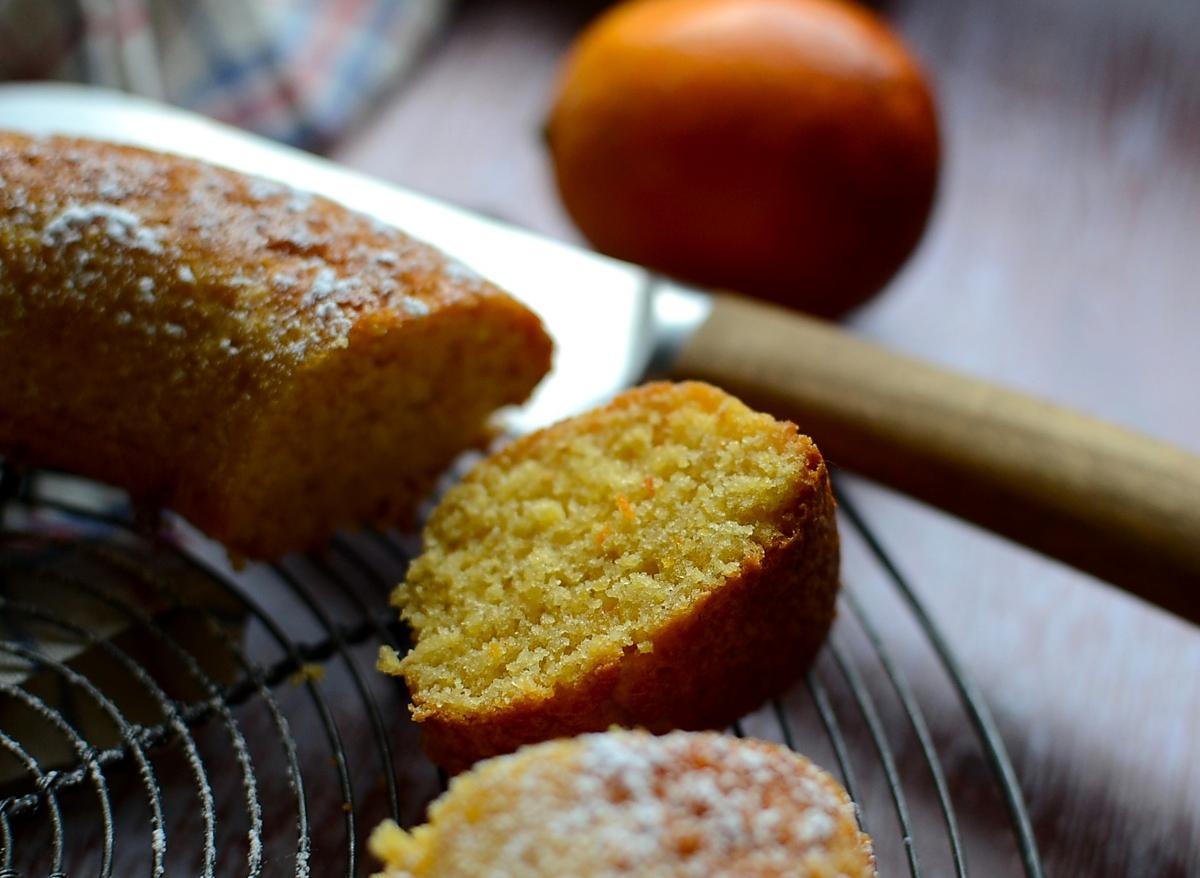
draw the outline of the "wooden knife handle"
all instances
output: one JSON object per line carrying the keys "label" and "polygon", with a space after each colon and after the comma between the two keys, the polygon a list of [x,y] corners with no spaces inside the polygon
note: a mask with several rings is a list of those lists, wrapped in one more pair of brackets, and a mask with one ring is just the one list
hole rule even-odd
{"label": "wooden knife handle", "polygon": [[722,386],[750,404],[793,420],[813,438],[831,462],[876,480],[1109,581],[1196,624],[1200,624],[1200,457],[1095,419],[980,381],[951,373],[862,341],[829,324],[766,304],[732,296],[718,296],[710,318],[683,347],[671,371],[672,376],[701,379]]}

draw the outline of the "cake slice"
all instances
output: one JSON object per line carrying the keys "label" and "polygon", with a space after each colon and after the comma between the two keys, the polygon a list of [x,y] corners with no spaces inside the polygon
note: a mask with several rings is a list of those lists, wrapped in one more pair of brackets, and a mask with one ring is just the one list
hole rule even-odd
{"label": "cake slice", "polygon": [[483,441],[492,411],[525,400],[550,365],[551,343],[537,316],[509,296],[427,245],[324,199],[182,158],[93,141],[0,133],[0,455],[11,461],[68,470],[123,487],[140,503],[173,508],[239,556],[270,557],[318,545],[338,527],[365,523],[405,524],[446,465],[463,449]]}
{"label": "cake slice", "polygon": [[803,671],[828,633],[837,589],[838,553],[834,508],[826,466],[816,446],[793,425],[758,413],[717,388],[699,383],[655,383],[624,393],[609,405],[518,440],[483,462],[447,493],[425,527],[422,551],[392,598],[413,631],[415,646],[404,658],[385,647],[379,659],[382,671],[404,675],[429,756],[451,771],[530,742],[625,724],[656,730],[723,727],[785,687]]}
{"label": "cake slice", "polygon": [[386,821],[370,837],[370,850],[386,867],[376,878],[490,878],[509,875],[525,878],[615,878],[619,876],[659,878],[874,878],[876,873],[870,839],[858,829],[853,803],[835,780],[804,757],[778,745],[708,733],[675,732],[659,738],[640,732],[615,731],[544,743],[484,762],[453,780],[448,791],[431,806],[429,822],[410,833]]}

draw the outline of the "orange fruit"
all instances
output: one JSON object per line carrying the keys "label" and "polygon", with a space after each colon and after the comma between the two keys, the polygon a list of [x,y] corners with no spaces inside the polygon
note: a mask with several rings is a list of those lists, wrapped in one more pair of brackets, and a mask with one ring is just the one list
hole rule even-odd
{"label": "orange fruit", "polygon": [[869,297],[893,275],[920,238],[933,202],[940,156],[935,107],[921,70],[895,34],[873,12],[835,0],[634,0],[614,7],[583,32],[567,57],[546,129],[561,198],[573,221],[598,250],[702,285],[737,290],[824,315],[839,314]]}

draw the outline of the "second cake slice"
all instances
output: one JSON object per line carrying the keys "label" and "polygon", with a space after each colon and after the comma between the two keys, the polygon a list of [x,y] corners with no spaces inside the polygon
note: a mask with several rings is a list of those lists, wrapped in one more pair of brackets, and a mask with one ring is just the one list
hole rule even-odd
{"label": "second cake slice", "polygon": [[422,554],[392,598],[414,633],[415,648],[403,658],[384,648],[380,669],[405,676],[430,757],[452,771],[526,743],[622,724],[657,730],[724,726],[780,690],[802,672],[828,633],[837,589],[838,552],[834,508],[826,467],[816,446],[793,425],[753,411],[726,393],[705,384],[659,384],[631,390],[602,408],[516,441],[484,462],[448,493],[427,523]]}

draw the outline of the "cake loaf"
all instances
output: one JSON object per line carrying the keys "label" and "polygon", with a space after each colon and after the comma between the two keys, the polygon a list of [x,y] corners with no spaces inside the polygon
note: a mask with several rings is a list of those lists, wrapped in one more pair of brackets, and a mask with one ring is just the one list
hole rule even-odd
{"label": "cake loaf", "polygon": [[837,782],[804,757],[776,744],[707,733],[676,732],[657,738],[642,732],[616,731],[545,743],[481,763],[453,780],[448,791],[431,806],[429,823],[409,833],[389,821],[374,830],[369,847],[386,869],[375,878],[622,878],[874,878],[876,872],[870,839],[858,829],[853,803]]}
{"label": "cake loaf", "polygon": [[101,142],[0,133],[0,455],[14,462],[63,469],[122,486],[140,503],[173,508],[236,555],[267,558],[317,545],[343,525],[408,523],[437,476],[460,451],[484,439],[489,415],[500,406],[522,402],[549,368],[552,345],[537,316],[506,294],[425,244],[325,199],[183,158]]}
{"label": "cake loaf", "polygon": [[424,530],[422,552],[392,597],[414,633],[414,648],[403,658],[384,647],[379,667],[405,677],[429,756],[450,771],[534,741],[623,725],[652,729],[725,727],[801,675],[829,631],[838,585],[838,539],[828,472],[817,447],[793,425],[753,411],[730,395],[705,383],[655,383],[623,393],[610,404],[517,440],[479,465],[446,493]]}

